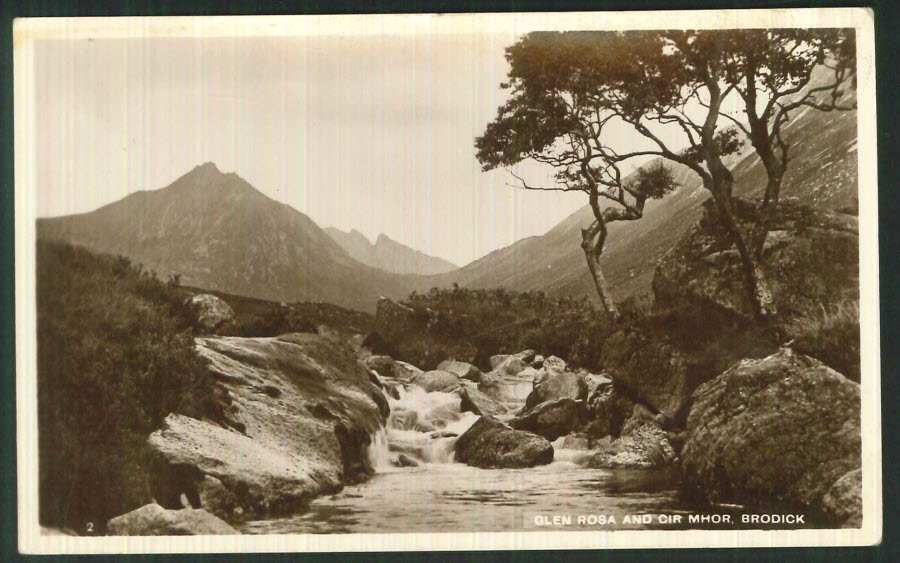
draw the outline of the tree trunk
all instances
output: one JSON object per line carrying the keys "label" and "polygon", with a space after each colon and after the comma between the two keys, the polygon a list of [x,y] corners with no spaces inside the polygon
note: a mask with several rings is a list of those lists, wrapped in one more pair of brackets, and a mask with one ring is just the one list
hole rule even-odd
{"label": "tree trunk", "polygon": [[774,298],[762,261],[748,244],[747,238],[735,219],[731,204],[730,197],[720,192],[713,191],[714,200],[717,205],[721,221],[731,236],[740,256],[745,284],[754,320],[766,327],[773,327],[777,319],[777,310],[774,302]]}
{"label": "tree trunk", "polygon": [[606,314],[610,320],[615,321],[618,317],[618,313],[610,295],[608,285],[600,267],[600,257],[591,249],[585,248],[585,254],[590,272],[603,307]]}

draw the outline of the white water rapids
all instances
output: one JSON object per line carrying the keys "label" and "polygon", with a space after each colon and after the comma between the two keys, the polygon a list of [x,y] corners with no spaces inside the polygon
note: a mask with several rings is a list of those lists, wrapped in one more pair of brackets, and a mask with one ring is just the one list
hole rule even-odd
{"label": "white water rapids", "polygon": [[[367,482],[346,487],[338,494],[313,501],[308,512],[288,518],[248,522],[240,530],[245,533],[269,534],[286,533],[373,533],[502,531],[535,529],[535,516],[560,514],[617,515],[615,527],[596,525],[569,528],[601,530],[654,527],[621,523],[626,513],[695,513],[678,494],[673,473],[666,471],[592,469],[585,466],[593,452],[562,449],[563,438],[554,443],[554,462],[545,466],[526,469],[480,469],[453,462],[455,441],[479,418],[474,413],[460,411],[460,398],[457,392],[427,392],[416,385],[397,385],[397,398],[388,397],[391,410],[386,426],[375,435],[367,453],[376,473]],[[507,405],[512,413],[520,409],[531,386],[511,380],[505,394],[512,400]],[[414,462],[416,466],[400,466],[403,457]]]}
{"label": "white water rapids", "polygon": [[420,463],[453,463],[453,447],[457,437],[466,431],[479,418],[474,413],[460,411],[460,399],[458,393],[434,392],[428,393],[421,387],[413,385],[408,387],[398,386],[399,399],[389,398],[391,410],[386,428],[376,434],[368,452],[369,459],[378,472],[386,472],[395,469],[397,464],[392,462],[402,454]]}

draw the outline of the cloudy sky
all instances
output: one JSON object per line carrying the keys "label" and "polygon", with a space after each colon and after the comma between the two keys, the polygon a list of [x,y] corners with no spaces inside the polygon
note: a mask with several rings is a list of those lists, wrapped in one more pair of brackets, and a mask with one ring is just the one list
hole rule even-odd
{"label": "cloudy sky", "polygon": [[[36,43],[34,58],[38,216],[52,216],[88,211],[138,190],[162,188],[198,164],[212,160],[222,171],[238,173],[262,192],[311,216],[321,227],[356,228],[372,240],[380,233],[461,265],[526,236],[542,234],[586,202],[577,194],[524,192],[507,186],[512,179],[504,170],[482,173],[474,155],[473,140],[493,117],[505,94],[499,87],[508,69],[503,50],[517,39],[511,32],[470,34],[371,35],[364,37],[286,37],[43,40]],[[524,173],[537,182],[549,174],[534,167]]]}

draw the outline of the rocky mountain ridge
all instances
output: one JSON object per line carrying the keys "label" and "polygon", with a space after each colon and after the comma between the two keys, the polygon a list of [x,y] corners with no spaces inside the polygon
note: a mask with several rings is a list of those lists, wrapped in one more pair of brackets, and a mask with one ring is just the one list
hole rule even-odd
{"label": "rocky mountain ridge", "polygon": [[431,256],[395,241],[383,233],[378,236],[374,244],[370,242],[363,234],[353,228],[349,233],[333,227],[328,227],[323,230],[330,236],[354,259],[361,263],[393,273],[402,274],[412,274],[427,276],[447,273],[455,270],[459,267],[439,257]]}

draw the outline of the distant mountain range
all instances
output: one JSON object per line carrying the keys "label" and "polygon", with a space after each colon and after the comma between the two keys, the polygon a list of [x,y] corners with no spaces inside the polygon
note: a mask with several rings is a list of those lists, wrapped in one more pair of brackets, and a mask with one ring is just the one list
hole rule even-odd
{"label": "distant mountain range", "polygon": [[415,277],[389,273],[357,262],[308,217],[288,205],[270,199],[234,173],[223,173],[211,162],[195,168],[165,188],[151,191],[140,191],[89,213],[38,220],[38,236],[70,242],[101,252],[126,256],[163,276],[179,273],[184,284],[277,301],[321,301],[361,310],[373,310],[379,295],[401,298],[418,285]]}
{"label": "distant mountain range", "polygon": [[354,259],[361,263],[393,273],[402,274],[413,274],[427,276],[446,273],[456,270],[458,266],[438,257],[433,257],[404,245],[391,239],[384,234],[380,234],[373,245],[362,233],[354,229],[349,232],[342,231],[333,227],[328,227],[323,230],[336,242]]}
{"label": "distant mountain range", "polygon": [[[177,272],[185,284],[265,299],[293,301],[322,301],[371,312],[380,294],[397,299],[433,287],[449,287],[454,283],[471,288],[505,287],[514,290],[541,290],[555,296],[596,296],[580,245],[580,229],[590,224],[592,214],[587,204],[542,236],[530,237],[493,252],[461,268],[381,236],[373,245],[360,233],[321,228],[299,211],[268,198],[234,173],[223,174],[211,162],[197,167],[163,189],[137,192],[90,213],[38,220],[38,236],[69,241],[98,251],[126,255],[165,276]],[[791,163],[782,188],[783,197],[821,208],[839,209],[854,206],[857,198],[856,111],[824,113],[808,109],[795,115],[784,131],[791,144]],[[642,220],[611,223],[602,265],[616,299],[648,291],[658,259],[700,218],[700,205],[708,196],[695,174],[673,165],[680,188],[662,200],[648,202]],[[751,149],[747,147],[732,159],[736,195],[757,197],[765,184],[765,171]]]}

